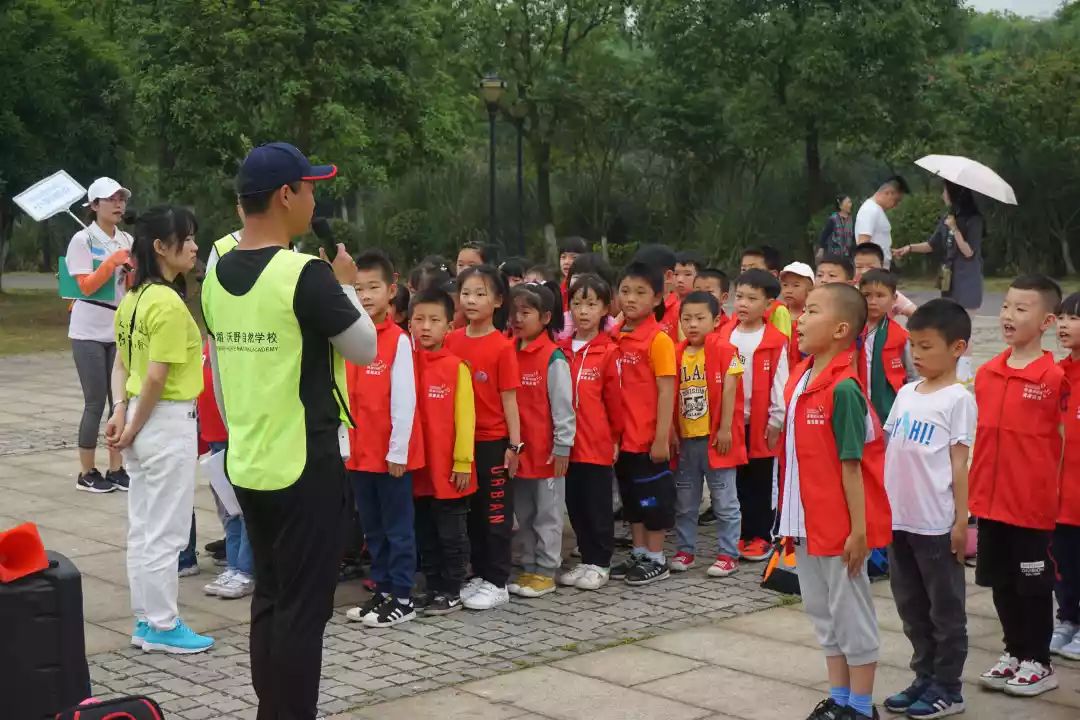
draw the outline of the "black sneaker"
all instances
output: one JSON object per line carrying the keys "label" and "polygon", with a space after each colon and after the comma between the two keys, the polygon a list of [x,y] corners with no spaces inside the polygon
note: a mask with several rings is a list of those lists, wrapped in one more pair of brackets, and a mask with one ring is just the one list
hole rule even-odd
{"label": "black sneaker", "polygon": [[125,492],[129,490],[130,479],[126,469],[122,467],[116,471],[110,470],[106,471],[105,480],[111,483],[117,490]]}
{"label": "black sneaker", "polygon": [[96,468],[86,473],[80,473],[76,482],[76,489],[87,492],[101,494],[113,492],[117,489],[112,482],[106,480]]}
{"label": "black sneaker", "polygon": [[425,609],[425,614],[430,615],[445,615],[463,609],[463,604],[458,594],[437,593]]}
{"label": "black sneaker", "polygon": [[700,514],[697,522],[698,526],[710,526],[716,524],[716,517],[711,506]]}
{"label": "black sneaker", "polygon": [[422,592],[417,592],[412,595],[412,600],[413,606],[417,609],[423,609],[429,606],[436,596],[435,592],[430,590],[426,590]]}
{"label": "black sneaker", "polygon": [[839,714],[830,717],[835,717],[839,720],[881,720],[876,706],[872,707],[872,716],[867,716],[857,712],[855,709],[849,706],[848,707],[840,708]]}
{"label": "black sneaker", "polygon": [[390,595],[386,595],[376,592],[371,598],[362,605],[358,607],[351,608],[345,613],[348,619],[359,622],[364,621],[369,615],[373,615],[385,604],[390,603],[394,600]]}
{"label": "black sneaker", "polygon": [[369,614],[363,618],[363,623],[366,627],[379,628],[387,628],[416,618],[416,612],[411,600],[402,602],[394,598],[389,598],[389,600],[380,605],[373,614]]}
{"label": "black sneaker", "polygon": [[833,699],[827,698],[819,703],[807,718],[807,720],[842,720],[847,717],[847,708],[839,706]]}
{"label": "black sneaker", "polygon": [[622,580],[626,578],[629,571],[633,568],[637,566],[641,559],[632,553],[630,553],[625,560],[611,567],[609,577],[616,580]]}
{"label": "black sneaker", "polygon": [[649,558],[642,558],[633,568],[629,569],[624,580],[628,585],[635,586],[645,585],[668,578],[670,575],[669,567],[667,563],[660,564]]}
{"label": "black sneaker", "polygon": [[215,556],[219,553],[224,554],[226,550],[226,541],[223,537],[223,539],[216,540],[206,544],[204,547],[205,551]]}

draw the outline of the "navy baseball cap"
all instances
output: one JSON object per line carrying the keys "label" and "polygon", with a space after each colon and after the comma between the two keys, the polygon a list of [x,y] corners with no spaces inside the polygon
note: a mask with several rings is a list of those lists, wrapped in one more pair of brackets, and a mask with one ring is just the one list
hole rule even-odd
{"label": "navy baseball cap", "polygon": [[242,163],[236,182],[236,188],[238,196],[248,196],[276,190],[282,186],[301,181],[317,181],[331,179],[337,175],[337,166],[330,164],[313,166],[305,155],[293,145],[282,142],[273,142],[256,147],[247,156]]}

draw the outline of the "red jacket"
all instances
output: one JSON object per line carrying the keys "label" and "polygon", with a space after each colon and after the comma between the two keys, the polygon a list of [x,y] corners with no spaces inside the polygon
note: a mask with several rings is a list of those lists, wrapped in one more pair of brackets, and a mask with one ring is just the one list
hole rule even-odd
{"label": "red jacket", "polygon": [[[839,354],[805,389],[794,408],[794,438],[788,435],[786,422],[781,447],[793,442],[799,468],[799,490],[804,509],[808,553],[817,556],[840,556],[851,528],[847,504],[842,481],[842,466],[832,426],[834,392],[837,384],[846,379],[858,380],[851,366],[851,352]],[[884,484],[884,438],[872,406],[867,401],[867,412],[871,415],[874,437],[864,447],[861,465],[864,490],[867,543],[870,548],[883,547],[891,541],[891,511]],[[806,360],[791,374],[785,390],[785,400],[789,404],[796,388],[812,361]],[[785,498],[786,452],[780,455],[780,512]]]}
{"label": "red jacket", "polygon": [[969,508],[975,516],[1030,529],[1053,530],[1058,514],[1058,488],[1062,446],[1060,431],[1061,415],[1068,401],[1068,383],[1063,370],[1048,352],[1022,369],[1011,368],[1006,364],[1012,349],[1007,350],[979,368],[975,382],[975,397],[979,409],[971,469],[969,475]]}
{"label": "red jacket", "polygon": [[[789,339],[772,324],[766,320],[762,339],[752,358],[744,362],[744,372],[753,372],[752,395],[750,399],[750,435],[748,452],[750,458],[775,457],[779,452],[779,442],[775,449],[769,450],[766,439],[766,430],[768,426],[771,389],[782,355],[787,352],[786,347]],[[731,343],[731,335],[739,323],[737,319],[723,327],[719,335],[725,342]]]}
{"label": "red jacket", "polygon": [[565,340],[561,348],[570,360],[570,369],[574,390],[574,405],[577,417],[575,441],[570,458],[571,462],[609,466],[613,464],[614,450],[621,440],[624,425],[623,394],[619,368],[621,354],[618,346],[607,333],[601,332],[576,353],[572,350],[572,339]]}
{"label": "red jacket", "polygon": [[1060,502],[1057,523],[1080,526],[1080,392],[1070,391],[1073,386],[1080,388],[1080,363],[1067,357],[1058,364],[1064,371],[1070,390],[1063,421],[1065,431],[1064,458],[1060,488]]}
{"label": "red jacket", "polygon": [[[903,360],[904,351],[909,339],[908,331],[893,320],[886,318],[884,325],[886,336],[882,350],[882,364],[886,379],[896,392],[906,383],[907,375]],[[860,355],[857,359],[856,364],[860,381],[864,387],[870,387],[870,380],[867,376],[867,368],[864,356]],[[868,334],[864,330],[863,337],[864,345],[868,338]]]}
{"label": "red jacket", "polygon": [[[406,333],[389,317],[377,326],[377,356],[369,365],[361,366],[346,362],[346,372],[350,409],[357,426],[349,430],[351,454],[345,466],[350,470],[383,473],[388,472],[386,456],[389,451],[391,431],[391,369],[396,357],[399,340]],[[414,413],[406,466],[409,471],[424,466],[423,442],[419,422],[419,415]]]}
{"label": "red jacket", "polygon": [[[708,396],[710,430],[708,454],[710,468],[714,469],[738,467],[747,463],[747,450],[745,441],[744,408],[743,386],[741,378],[737,378],[736,397],[732,426],[732,448],[726,455],[720,455],[713,443],[720,425],[724,381],[737,349],[713,332],[706,336],[704,347],[706,380]],[[684,341],[676,347],[676,368],[681,372],[683,353],[689,342]],[[678,407],[676,407],[676,424],[678,421]]]}
{"label": "red jacket", "polygon": [[521,438],[526,446],[520,457],[516,477],[531,479],[544,479],[554,477],[554,464],[549,462],[554,446],[554,430],[550,400],[548,392],[548,375],[553,355],[560,352],[557,346],[545,331],[523,349],[516,350],[521,381],[517,394],[520,411]]}
{"label": "red jacket", "polygon": [[197,399],[197,407],[199,419],[199,430],[200,440],[205,443],[227,442],[228,438],[228,433],[220,414],[213,388],[212,368],[209,356],[209,344],[207,340],[203,348],[203,373],[204,387]]}
{"label": "red jacket", "polygon": [[659,322],[661,330],[668,334],[676,345],[680,342],[679,336],[680,324],[680,310],[681,304],[677,295],[673,291],[664,298],[664,313],[663,317]]}
{"label": "red jacket", "polygon": [[653,340],[663,330],[653,316],[649,315],[637,328],[629,332],[616,331],[616,342],[621,353],[620,368],[622,380],[624,407],[624,426],[620,448],[626,452],[644,453],[650,450],[656,435],[658,391],[655,372],[651,360],[651,351]]}
{"label": "red jacket", "polygon": [[477,481],[474,469],[470,484],[464,492],[458,492],[451,480],[454,463],[453,456],[457,429],[455,423],[455,397],[458,390],[459,368],[464,365],[462,360],[444,348],[433,352],[420,350],[415,355],[419,380],[417,396],[417,413],[420,419],[424,447],[425,467],[416,469],[413,474],[413,490],[415,496],[433,496],[439,499],[453,499],[470,495],[476,491]]}

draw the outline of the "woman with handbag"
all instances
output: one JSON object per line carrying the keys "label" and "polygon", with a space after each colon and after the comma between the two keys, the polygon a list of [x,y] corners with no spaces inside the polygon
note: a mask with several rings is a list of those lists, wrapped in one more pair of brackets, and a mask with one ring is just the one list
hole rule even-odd
{"label": "woman with handbag", "polygon": [[119,305],[116,315],[117,360],[113,372],[113,393],[119,400],[105,429],[110,447],[123,452],[131,477],[128,504],[127,570],[135,625],[131,643],[147,651],[188,654],[208,650],[214,641],[193,631],[178,617],[178,554],[188,543],[194,495],[197,455],[196,400],[203,388],[201,334],[183,299],[184,274],[194,267],[197,248],[194,237],[197,225],[194,216],[184,208],[161,206],[145,212],[136,223],[133,250],[136,265],[134,285]]}
{"label": "woman with handbag", "polygon": [[88,227],[74,234],[68,246],[65,258],[67,270],[85,297],[74,301],[71,305],[68,336],[71,340],[73,356],[84,397],[84,407],[78,433],[80,468],[75,489],[96,494],[128,489],[129,478],[123,467],[120,453],[110,451],[108,468],[104,477],[96,467],[96,451],[101,420],[106,408],[106,399],[111,403],[110,376],[116,352],[113,327],[116,308],[125,290],[130,264],[131,236],[117,227],[122,220],[131,192],[112,178],[102,177],[94,181],[88,189],[86,202],[92,221]]}

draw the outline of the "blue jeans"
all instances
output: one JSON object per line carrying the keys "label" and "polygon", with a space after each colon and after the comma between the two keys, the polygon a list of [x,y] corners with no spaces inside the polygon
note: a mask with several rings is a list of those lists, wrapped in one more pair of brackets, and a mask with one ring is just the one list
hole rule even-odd
{"label": "blue jeans", "polygon": [[191,525],[189,537],[189,542],[186,548],[180,552],[178,562],[178,570],[182,570],[197,565],[197,553],[195,549],[196,537],[196,523],[194,509],[191,516]]}
{"label": "blue jeans", "polygon": [[349,471],[357,509],[372,562],[370,576],[378,591],[406,601],[410,597],[415,575],[417,558],[414,524],[414,511],[411,472],[397,479],[387,473]]}
{"label": "blue jeans", "polygon": [[[236,571],[252,576],[254,572],[253,563],[253,556],[246,529],[245,523],[242,515],[229,516],[224,514],[223,506],[218,502],[219,512],[223,514],[222,521],[225,533],[225,545],[227,568]],[[210,442],[209,446],[212,453],[223,452],[227,447],[227,442]]]}
{"label": "blue jeans", "polygon": [[707,485],[711,496],[718,538],[718,554],[738,558],[738,543],[741,524],[741,513],[737,493],[735,468],[710,469],[708,459],[708,437],[681,439],[678,466],[675,478],[676,498],[676,519],[675,526],[677,550],[694,555],[698,529],[697,521],[703,489],[703,480]]}

